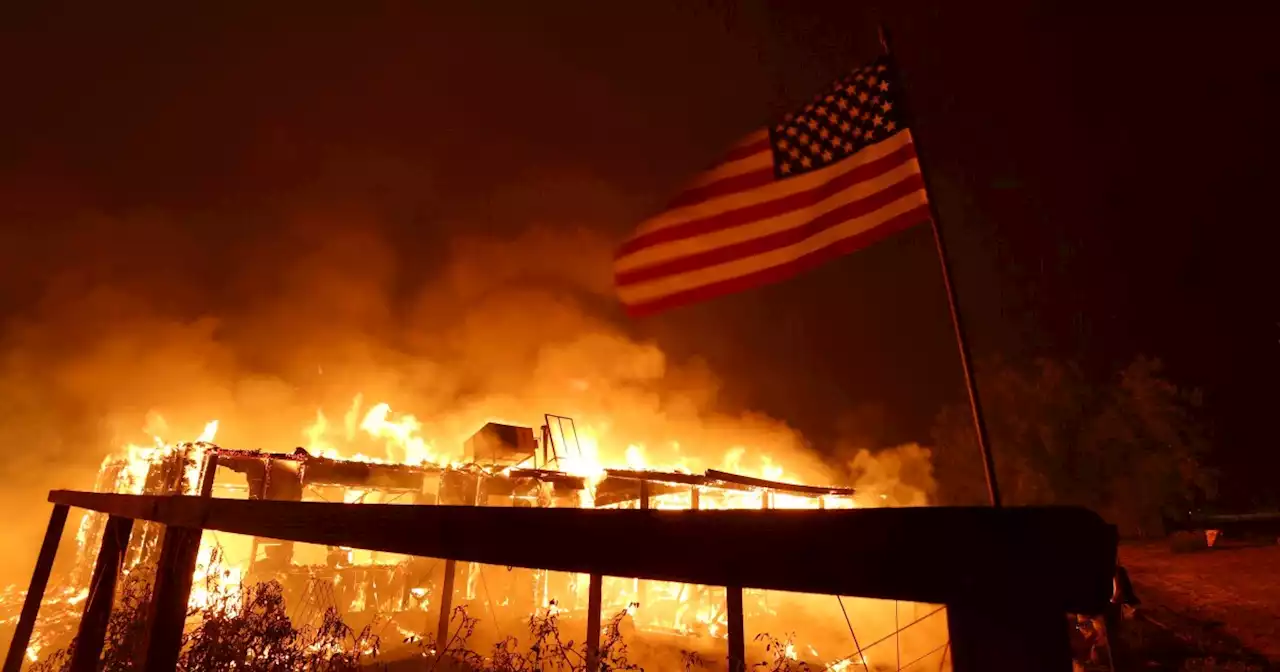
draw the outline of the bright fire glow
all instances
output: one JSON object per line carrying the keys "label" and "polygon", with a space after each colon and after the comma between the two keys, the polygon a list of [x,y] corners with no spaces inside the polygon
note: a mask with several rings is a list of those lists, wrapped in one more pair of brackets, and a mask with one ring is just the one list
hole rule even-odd
{"label": "bright fire glow", "polygon": [[[733,445],[718,454],[692,451],[675,439],[652,444],[618,441],[609,422],[597,421],[574,425],[550,423],[539,438],[539,452],[527,466],[556,470],[585,478],[587,487],[579,493],[578,506],[594,507],[597,487],[604,481],[607,468],[663,472],[700,473],[709,468],[774,481],[800,483],[799,472],[789,469],[785,459],[757,446]],[[363,395],[356,395],[340,422],[331,422],[322,409],[298,432],[311,456],[382,464],[429,465],[452,469],[463,466],[460,441],[442,438],[438,427],[428,426],[412,414],[395,412],[387,402],[365,407]],[[614,613],[625,608],[637,627],[721,639],[727,633],[723,588],[609,577],[604,582],[604,605]],[[149,442],[128,445],[104,461],[100,489],[124,493],[169,492],[199,495],[204,461],[219,431],[218,420],[210,420],[194,442],[171,444],[155,433]],[[203,535],[189,605],[194,609],[236,609],[249,571],[249,549],[237,549],[243,557],[227,557],[212,534]],[[396,598],[384,585],[375,589],[373,571],[334,575],[332,586],[348,600],[340,608],[347,612],[411,609],[424,612],[437,600],[428,584],[405,586]],[[854,507],[853,498],[840,495],[809,496],[747,488],[699,488],[698,509],[833,509]],[[550,614],[582,609],[589,577],[519,569],[531,577],[540,607]],[[327,551],[340,568],[397,568],[403,557],[344,548]],[[650,496],[651,509],[683,510],[695,507],[693,492],[686,485],[673,492],[670,487]],[[469,600],[489,600],[480,565],[470,564],[467,574],[458,576],[459,588]],[[386,501],[378,488],[345,487],[325,499],[353,503]],[[92,564],[93,524],[87,515],[77,531],[82,563]],[[857,669],[847,652],[826,657],[825,670]],[[808,661],[823,660],[814,645],[800,645]],[[168,430],[162,417],[155,416],[146,423],[153,432]],[[87,591],[59,596],[64,605],[84,600]],[[795,645],[787,644],[783,656],[798,661],[801,655]],[[37,637],[27,655],[33,660],[39,656],[42,644]],[[511,602],[511,595],[495,594],[491,598],[504,608]],[[760,599],[762,613],[778,616],[768,599]],[[640,503],[634,499],[609,506],[635,509]],[[180,473],[167,474],[165,464],[180,464]],[[830,597],[810,596],[814,600],[830,601]],[[222,476],[216,483],[236,480]]]}

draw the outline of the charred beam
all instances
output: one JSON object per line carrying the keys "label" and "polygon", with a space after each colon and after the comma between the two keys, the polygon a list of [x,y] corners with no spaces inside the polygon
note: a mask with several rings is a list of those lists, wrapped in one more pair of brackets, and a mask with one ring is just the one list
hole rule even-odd
{"label": "charred beam", "polygon": [[602,599],[602,591],[603,577],[599,574],[592,574],[589,578],[588,603],[586,643],[585,670],[599,670],[599,648],[601,635]]}
{"label": "charred beam", "polygon": [[201,529],[166,526],[157,572],[155,594],[151,617],[151,628],[144,669],[157,671],[175,669],[180,651],[183,628],[185,623],[199,547],[202,534]]}
{"label": "charred beam", "polygon": [[133,516],[110,515],[107,522],[90,586],[90,590],[78,632],[70,666],[71,672],[89,672],[97,668],[104,646],[107,627],[114,599],[116,585],[125,551],[128,546],[134,522]]}
{"label": "charred beam", "polygon": [[756,488],[761,488],[781,492],[812,496],[829,495],[853,496],[856,491],[852,488],[848,488],[832,486],[816,486],[788,483],[746,476],[715,470],[707,470],[706,477],[709,481],[718,481],[724,483],[731,483]]}
{"label": "charred beam", "polygon": [[597,485],[594,501],[596,507],[604,507],[638,500],[642,498],[642,490],[647,490],[648,496],[652,497],[685,492],[686,488],[655,481],[639,481],[607,477]]}
{"label": "charred beam", "polygon": [[47,585],[68,514],[69,507],[65,505],[54,505],[20,616],[4,663],[3,672],[20,672],[34,627],[35,622]]}
{"label": "charred beam", "polygon": [[452,559],[445,560],[443,583],[439,599],[440,611],[436,641],[437,657],[443,656],[450,643],[449,627],[452,609],[452,599],[454,591],[457,561]]}
{"label": "charred beam", "polygon": [[746,672],[745,641],[743,598],[743,592],[741,586],[726,586],[726,612],[728,648],[728,671],[733,672]]}
{"label": "charred beam", "polygon": [[618,479],[691,485],[705,485],[708,479],[704,476],[699,474],[691,474],[680,472],[671,472],[625,469],[606,469],[605,472],[608,479]]}
{"label": "charred beam", "polygon": [[[678,582],[857,596],[943,604],[980,601],[1008,604],[1036,603],[1041,609],[1099,614],[1110,600],[1118,538],[1115,529],[1089,510],[1073,507],[959,507],[829,510],[654,511],[361,504],[232,500],[53,491],[49,501],[164,524],[313,543],[501,565]],[[545,544],[547,538],[591,539],[591,544]],[[699,548],[696,554],[670,553],[672,548]],[[797,554],[795,549],[819,549],[823,552]]]}

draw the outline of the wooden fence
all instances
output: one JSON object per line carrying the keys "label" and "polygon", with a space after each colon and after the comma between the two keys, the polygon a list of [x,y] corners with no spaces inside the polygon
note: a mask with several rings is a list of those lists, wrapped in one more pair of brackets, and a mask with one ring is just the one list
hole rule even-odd
{"label": "wooden fence", "polygon": [[1117,546],[1116,530],[1088,510],[1068,507],[1020,508],[917,508],[834,510],[735,510],[687,511],[350,504],[51,491],[49,499],[55,506],[3,672],[20,670],[70,506],[109,515],[72,661],[73,670],[95,670],[101,654],[120,561],[136,519],[165,525],[144,670],[173,670],[177,661],[201,532],[211,530],[290,541],[446,559],[446,586],[458,561],[589,574],[588,660],[599,651],[601,579],[612,576],[719,586],[727,588],[729,669],[745,669],[742,588],[867,597],[947,605],[952,667],[957,672],[1064,672],[1071,669],[1066,613],[1101,614],[1111,598]]}

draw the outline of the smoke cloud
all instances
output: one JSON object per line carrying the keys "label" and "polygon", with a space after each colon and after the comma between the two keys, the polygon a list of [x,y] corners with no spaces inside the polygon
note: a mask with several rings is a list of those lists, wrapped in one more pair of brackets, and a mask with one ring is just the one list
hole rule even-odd
{"label": "smoke cloud", "polygon": [[[609,267],[616,229],[636,219],[635,207],[592,179],[550,178],[497,195],[468,220],[438,220],[440,246],[422,248],[397,214],[397,196],[430,190],[425,177],[395,173],[390,196],[336,191],[330,198],[265,210],[187,215],[160,211],[31,217],[7,245],[11,313],[0,336],[0,474],[7,486],[0,504],[26,515],[6,516],[5,533],[17,549],[0,560],[0,577],[20,582],[32,561],[46,509],[38,505],[50,488],[89,488],[102,458],[127,443],[149,444],[148,432],[162,422],[166,440],[192,440],[212,418],[221,421],[216,442],[225,447],[288,451],[297,446],[335,445],[343,452],[403,459],[370,438],[346,437],[344,414],[382,402],[421,421],[419,433],[443,457],[461,457],[461,442],[485,421],[498,420],[538,427],[545,412],[571,417],[604,462],[729,469],[806,481],[881,484],[893,503],[922,504],[929,480],[913,463],[927,462],[927,452],[915,447],[877,456],[862,452],[847,466],[825,460],[787,423],[723,404],[721,382],[701,360],[671,358],[655,343],[633,336],[612,297]],[[565,217],[563,203],[579,193],[590,194],[575,217]],[[322,435],[313,427],[319,413],[328,421]]]}

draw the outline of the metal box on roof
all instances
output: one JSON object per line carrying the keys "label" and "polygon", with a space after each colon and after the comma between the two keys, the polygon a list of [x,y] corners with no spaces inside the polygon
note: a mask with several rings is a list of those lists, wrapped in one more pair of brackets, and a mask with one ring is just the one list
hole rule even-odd
{"label": "metal box on roof", "polygon": [[480,464],[512,465],[533,457],[536,451],[536,443],[532,428],[489,422],[465,442],[464,447],[465,455],[468,460]]}

